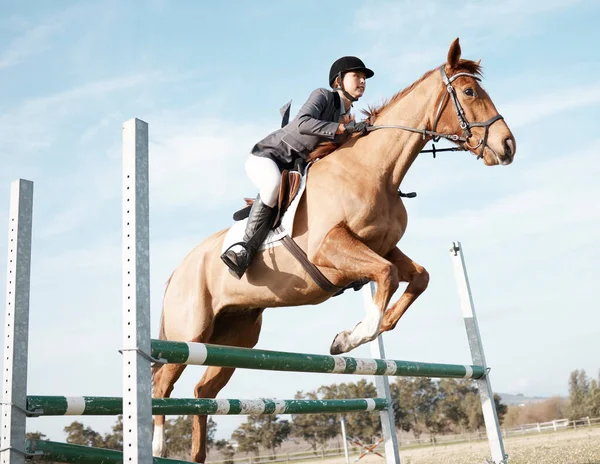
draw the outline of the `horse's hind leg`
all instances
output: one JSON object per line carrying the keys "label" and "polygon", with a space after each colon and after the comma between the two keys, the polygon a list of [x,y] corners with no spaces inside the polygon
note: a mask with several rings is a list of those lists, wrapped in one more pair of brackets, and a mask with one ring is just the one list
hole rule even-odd
{"label": "horse's hind leg", "polygon": [[[162,398],[166,398],[170,397],[174,387],[175,382],[179,379],[186,366],[185,364],[166,364],[158,367],[153,376],[153,382],[154,386],[153,393],[153,397]],[[153,456],[162,457],[166,457],[166,452],[164,432],[165,415],[157,415],[154,419],[154,426],[152,446]]]}
{"label": "horse's hind leg", "polygon": [[408,285],[398,301],[393,304],[385,313],[381,326],[381,332],[392,330],[411,304],[424,292],[428,285],[429,279],[429,274],[424,268],[409,258],[396,247],[386,257],[395,265],[398,270],[398,274],[400,282],[408,282]]}
{"label": "horse's hind leg", "polygon": [[[250,348],[254,347],[258,341],[262,319],[262,309],[253,309],[244,311],[221,314],[215,320],[214,332],[210,339],[209,343]],[[221,389],[227,384],[234,372],[235,368],[228,368],[209,366],[206,370],[200,382],[196,385],[194,393],[196,398],[215,398]],[[207,415],[193,416],[192,439],[192,461],[203,463],[206,458],[206,447]]]}
{"label": "horse's hind leg", "polygon": [[[180,341],[203,342],[208,342],[213,332],[213,323],[212,310],[208,310],[209,306],[195,308],[196,312],[202,316],[192,321],[183,314],[176,312],[178,308],[184,307],[184,303],[178,299],[184,292],[176,292],[177,286],[172,283],[168,287],[165,296],[165,303],[163,309],[163,317],[161,323],[160,338]],[[170,398],[175,383],[180,377],[186,366],[182,364],[166,364],[154,370],[153,379],[154,388],[153,397],[160,398]],[[164,415],[159,415],[154,418],[153,447],[153,456],[164,456],[166,452],[164,426],[165,419]],[[179,331],[164,332],[164,324],[167,317]],[[200,299],[205,302],[210,301],[208,297],[204,296]]]}

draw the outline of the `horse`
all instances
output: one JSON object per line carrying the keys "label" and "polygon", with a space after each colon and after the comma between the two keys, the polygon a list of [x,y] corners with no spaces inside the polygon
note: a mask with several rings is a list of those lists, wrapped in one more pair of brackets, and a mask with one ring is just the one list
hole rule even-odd
{"label": "horse", "polygon": [[[380,333],[392,330],[409,307],[428,287],[429,275],[425,268],[408,257],[397,246],[407,227],[407,213],[398,189],[408,170],[427,142],[443,137],[474,154],[488,166],[511,164],[516,152],[516,143],[512,133],[487,93],[480,85],[481,63],[461,58],[460,42],[457,37],[449,47],[446,63],[425,73],[420,79],[378,107],[370,107],[364,112],[372,126],[367,134],[355,134],[339,146],[328,144],[318,147],[310,159],[314,161],[307,174],[305,191],[298,205],[294,220],[293,239],[304,251],[309,259],[332,284],[343,287],[364,278],[376,283],[376,292],[363,320],[352,329],[342,331],[335,336],[330,350],[332,354],[344,353],[377,337]],[[332,297],[332,293],[322,289],[284,247],[275,247],[258,253],[244,276],[238,280],[219,259],[226,229],[215,233],[194,247],[183,259],[169,278],[164,294],[159,339],[198,342],[252,348],[258,342],[264,308],[320,304]],[[208,367],[193,392],[196,398],[214,398],[233,376],[234,368]],[[153,366],[153,397],[169,397],[186,366],[177,364]],[[207,416],[194,416],[192,424],[192,461],[205,462]],[[153,455],[164,455],[164,416],[155,416]],[[387,308],[400,282],[409,283],[400,298]]]}

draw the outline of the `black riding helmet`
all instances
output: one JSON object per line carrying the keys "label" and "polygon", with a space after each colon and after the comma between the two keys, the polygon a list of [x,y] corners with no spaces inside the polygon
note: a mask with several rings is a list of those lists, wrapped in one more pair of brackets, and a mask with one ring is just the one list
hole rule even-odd
{"label": "black riding helmet", "polygon": [[373,71],[365,66],[362,60],[354,56],[344,56],[335,61],[330,68],[329,77],[329,83],[332,88],[335,80],[339,75],[341,89],[345,96],[352,101],[356,101],[356,99],[346,92],[343,86],[343,76],[346,72],[355,71],[359,71],[364,73],[367,79],[374,75]]}

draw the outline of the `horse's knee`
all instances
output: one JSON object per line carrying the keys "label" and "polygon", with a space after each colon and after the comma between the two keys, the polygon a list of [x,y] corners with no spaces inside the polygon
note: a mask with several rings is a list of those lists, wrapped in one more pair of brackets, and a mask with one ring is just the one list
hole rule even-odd
{"label": "horse's knee", "polygon": [[412,283],[416,292],[421,293],[425,291],[429,284],[430,276],[426,269],[421,267],[417,271],[413,276]]}
{"label": "horse's knee", "polygon": [[399,285],[399,275],[398,270],[396,266],[390,263],[386,268],[384,278],[388,284],[390,288],[390,294],[392,294],[398,289]]}

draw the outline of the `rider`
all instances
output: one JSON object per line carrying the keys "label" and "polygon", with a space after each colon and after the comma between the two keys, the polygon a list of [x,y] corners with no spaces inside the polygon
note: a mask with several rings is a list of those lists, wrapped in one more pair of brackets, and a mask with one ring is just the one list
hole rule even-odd
{"label": "rider", "polygon": [[259,190],[258,194],[251,208],[242,243],[234,244],[220,256],[223,261],[240,278],[244,273],[273,225],[275,217],[282,170],[291,169],[298,158],[306,159],[319,143],[326,141],[336,141],[339,134],[366,133],[367,122],[356,123],[350,115],[350,108],[364,93],[367,79],[373,76],[374,72],[366,67],[359,58],[352,56],[344,56],[335,61],[330,68],[329,83],[332,90],[320,88],[313,91],[296,116],[290,123],[268,135],[254,146],[245,164],[245,169],[248,176]]}

